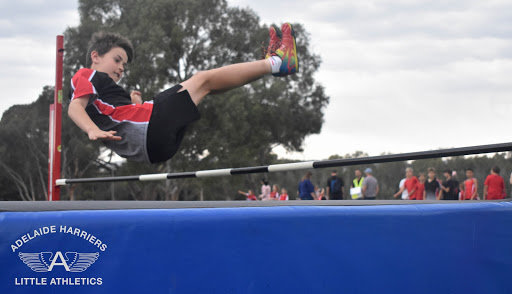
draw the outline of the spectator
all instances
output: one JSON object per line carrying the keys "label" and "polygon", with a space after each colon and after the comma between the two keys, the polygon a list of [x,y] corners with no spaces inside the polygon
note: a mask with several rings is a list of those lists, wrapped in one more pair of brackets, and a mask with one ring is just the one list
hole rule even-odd
{"label": "spectator", "polygon": [[287,190],[284,188],[281,189],[281,195],[280,193],[279,200],[282,201],[288,201],[289,199],[289,195],[288,197]]}
{"label": "spectator", "polygon": [[272,188],[272,192],[270,194],[270,199],[273,200],[277,200],[279,197],[279,186],[276,184],[274,184]]}
{"label": "spectator", "polygon": [[363,181],[362,195],[364,200],[375,200],[377,195],[379,191],[378,181],[377,180],[372,174],[372,168],[368,168],[364,171],[366,176]]}
{"label": "spectator", "polygon": [[359,170],[355,170],[355,178],[352,182],[351,188],[350,191],[351,198],[355,200],[356,199],[362,199],[362,189],[363,185],[364,177],[362,177],[362,172]]}
{"label": "spectator", "polygon": [[260,199],[264,201],[270,200],[271,198],[270,199],[271,188],[268,182],[264,177],[261,181],[262,186],[261,189],[261,193],[259,196]]}
{"label": "spectator", "polygon": [[478,183],[476,178],[474,178],[474,174],[473,169],[469,168],[467,169],[466,170],[466,175],[467,179],[464,182],[464,192],[462,195],[461,200],[476,200],[478,197]]}
{"label": "spectator", "polygon": [[255,195],[254,194],[253,190],[249,190],[248,192],[244,192],[239,190],[238,193],[243,195],[246,196],[246,200],[249,201],[257,201],[257,199]]}
{"label": "spectator", "polygon": [[458,199],[460,200],[464,200],[465,194],[464,196],[465,192],[465,183],[460,183],[459,186],[459,190]]}
{"label": "spectator", "polygon": [[439,200],[458,200],[458,188],[459,184],[458,181],[452,178],[452,171],[450,170],[445,170],[444,173],[445,181],[442,183],[441,188],[441,192],[438,197]]}
{"label": "spectator", "polygon": [[490,175],[488,175],[484,183],[484,190],[483,199],[485,200],[490,199],[488,200],[497,199],[504,199],[504,194],[505,189],[503,177],[499,176],[500,168],[496,166],[491,169]]}
{"label": "spectator", "polygon": [[327,200],[325,193],[325,189],[323,188],[319,188],[317,184],[315,187],[316,195],[318,200]]}
{"label": "spectator", "polygon": [[424,200],[425,198],[425,179],[426,181],[425,172],[424,174],[423,172],[419,174],[419,182],[417,187],[416,198],[418,200]]}
{"label": "spectator", "polygon": [[416,194],[418,187],[417,187],[419,182],[417,178],[413,174],[413,169],[409,167],[407,168],[406,169],[406,178],[403,185],[397,193],[393,195],[393,197],[397,197],[406,190],[407,190],[408,197],[406,199],[412,200],[416,200]]}
{"label": "spectator", "polygon": [[436,177],[435,169],[433,168],[429,168],[427,173],[428,177],[427,181],[425,182],[425,186],[424,199],[427,200],[437,200],[438,192],[439,194],[441,190],[441,186],[438,179]]}
{"label": "spectator", "polygon": [[[405,185],[406,178],[404,178],[400,181],[399,186],[399,191],[402,191],[401,198],[403,200],[407,200],[409,197],[407,189],[404,188],[404,183]],[[396,192],[398,193],[392,196],[395,198],[397,198],[397,194],[401,193],[400,192]]]}
{"label": "spectator", "polygon": [[512,186],[512,172],[509,180],[509,181]]}
{"label": "spectator", "polygon": [[314,200],[316,197],[314,187],[312,183],[311,182],[311,178],[312,174],[309,170],[304,176],[299,184],[298,191],[299,198],[302,200]]}
{"label": "spectator", "polygon": [[331,172],[331,176],[327,181],[327,187],[326,185],[327,196],[329,200],[343,200],[343,192],[344,184],[342,179],[337,176],[337,172],[338,171],[334,170]]}

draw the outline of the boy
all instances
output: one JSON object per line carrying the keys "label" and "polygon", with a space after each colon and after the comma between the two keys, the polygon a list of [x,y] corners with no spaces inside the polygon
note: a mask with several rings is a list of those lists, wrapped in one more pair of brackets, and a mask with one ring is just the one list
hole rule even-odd
{"label": "boy", "polygon": [[452,171],[448,169],[449,170],[445,170],[443,174],[445,178],[445,180],[441,185],[441,192],[438,197],[438,200],[458,200],[458,188],[459,184],[458,181],[452,178]]}
{"label": "boy", "polygon": [[428,178],[426,182],[425,180],[425,186],[424,199],[427,200],[438,200],[438,194],[441,190],[441,186],[437,178],[436,177],[435,169],[433,168],[428,168],[428,174],[427,172]]}
{"label": "boy", "polygon": [[288,22],[281,27],[282,33],[272,26],[269,31],[270,41],[265,60],[231,65],[215,69],[197,73],[188,80],[156,95],[153,101],[142,103],[140,92],[134,91],[130,94],[116,84],[121,78],[127,64],[132,61],[134,54],[130,41],[120,35],[101,32],[92,35],[87,54],[87,68],[80,69],[71,80],[72,91],[68,114],[75,124],[88,134],[90,140],[103,140],[105,145],[121,156],[134,161],[154,163],[163,162],[174,156],[183,138],[186,127],[200,117],[197,106],[206,95],[224,92],[243,85],[269,74],[284,76],[294,74],[299,71],[294,30]]}
{"label": "boy", "polygon": [[476,200],[478,196],[478,183],[476,178],[474,178],[474,173],[472,169],[468,168],[466,171],[466,176],[467,178],[464,183],[464,192],[463,196],[460,200]]}
{"label": "boy", "polygon": [[418,181],[417,177],[414,176],[412,168],[408,167],[407,169],[406,167],[406,177],[403,185],[398,192],[393,195],[394,198],[397,198],[400,194],[406,190],[408,194],[407,200],[417,200],[416,194],[419,181]]}
{"label": "boy", "polygon": [[504,199],[505,189],[503,177],[499,176],[500,171],[500,167],[494,166],[491,170],[484,183],[483,199],[486,200],[500,199]]}
{"label": "boy", "polygon": [[417,186],[416,197],[417,200],[424,200],[425,198],[425,182],[426,180],[425,173],[421,172],[423,173],[419,173],[419,178],[418,176],[419,182]]}

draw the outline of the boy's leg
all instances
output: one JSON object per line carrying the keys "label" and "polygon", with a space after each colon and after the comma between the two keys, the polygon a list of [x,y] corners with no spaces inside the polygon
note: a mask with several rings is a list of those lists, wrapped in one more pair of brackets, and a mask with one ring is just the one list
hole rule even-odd
{"label": "boy's leg", "polygon": [[220,93],[239,87],[256,80],[272,72],[271,65],[267,59],[257,61],[230,65],[223,67],[197,73],[189,79],[181,84],[183,86],[182,90],[187,90],[196,106],[206,95],[213,93]]}
{"label": "boy's leg", "polygon": [[295,34],[290,23],[285,23],[282,27],[282,42],[278,37],[275,28],[271,27],[270,32],[271,40],[269,46],[268,58],[264,60],[230,65],[216,69],[200,72],[181,84],[183,87],[180,91],[187,90],[195,104],[198,105],[205,96],[211,93],[221,93],[244,85],[272,73],[277,76],[284,76],[298,72],[298,61],[295,40]]}

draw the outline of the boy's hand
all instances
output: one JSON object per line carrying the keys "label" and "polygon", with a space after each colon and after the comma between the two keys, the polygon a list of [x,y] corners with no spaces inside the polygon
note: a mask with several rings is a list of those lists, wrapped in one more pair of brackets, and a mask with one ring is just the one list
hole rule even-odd
{"label": "boy's hand", "polygon": [[94,130],[89,132],[88,135],[90,140],[98,140],[115,141],[119,141],[123,139],[119,136],[115,136],[115,134],[118,132],[114,131],[103,131],[99,129],[98,130]]}
{"label": "boy's hand", "polygon": [[142,104],[142,100],[141,93],[142,92],[138,91],[135,90],[131,92],[130,97],[131,95],[131,100],[133,104]]}

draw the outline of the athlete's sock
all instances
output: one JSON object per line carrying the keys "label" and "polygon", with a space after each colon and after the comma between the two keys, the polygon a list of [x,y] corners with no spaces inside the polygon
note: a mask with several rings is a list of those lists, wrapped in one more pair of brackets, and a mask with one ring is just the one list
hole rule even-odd
{"label": "athlete's sock", "polygon": [[269,60],[272,70],[272,73],[279,73],[282,62],[281,58],[279,56],[275,56],[275,55],[270,57],[266,60]]}

